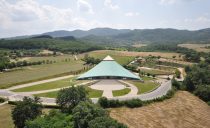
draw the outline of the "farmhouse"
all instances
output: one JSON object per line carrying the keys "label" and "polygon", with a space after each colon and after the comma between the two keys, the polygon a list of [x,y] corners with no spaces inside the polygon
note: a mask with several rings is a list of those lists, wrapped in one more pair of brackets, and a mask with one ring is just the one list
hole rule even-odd
{"label": "farmhouse", "polygon": [[93,68],[91,69],[87,72],[83,74],[77,78],[78,80],[93,79],[122,79],[137,80],[141,80],[140,77],[132,73],[123,67],[115,61],[112,57],[108,56],[107,56],[97,65]]}

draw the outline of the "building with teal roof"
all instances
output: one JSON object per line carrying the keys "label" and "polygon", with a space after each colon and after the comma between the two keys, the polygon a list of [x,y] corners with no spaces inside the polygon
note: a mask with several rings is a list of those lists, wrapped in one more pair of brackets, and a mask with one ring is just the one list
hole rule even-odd
{"label": "building with teal roof", "polygon": [[95,79],[120,79],[137,80],[141,80],[140,77],[134,74],[128,70],[123,67],[119,64],[112,58],[110,56],[106,56],[101,62],[91,69],[77,78],[78,80]]}

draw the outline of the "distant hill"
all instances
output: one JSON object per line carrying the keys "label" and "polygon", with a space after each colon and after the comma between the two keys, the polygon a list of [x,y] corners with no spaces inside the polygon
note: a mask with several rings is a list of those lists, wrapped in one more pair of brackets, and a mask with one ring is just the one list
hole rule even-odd
{"label": "distant hill", "polygon": [[[122,29],[102,28],[95,28],[86,31],[84,30],[78,30],[70,31],[62,30],[50,32],[46,32],[46,33],[28,36],[16,37],[15,36],[15,39],[26,38],[30,38],[36,36],[48,35],[54,38],[59,38],[65,40],[74,40],[74,38],[84,42],[95,43],[99,44],[124,45],[130,45],[135,44],[140,42],[141,43],[210,43],[210,28],[203,29],[194,31],[185,30],[171,29],[170,28],[166,29],[160,29],[162,28],[154,29],[136,29],[132,30],[128,29]],[[10,38],[10,39],[14,39],[14,38]]]}
{"label": "distant hill", "polygon": [[124,33],[131,31],[132,30],[126,29],[120,29],[104,28],[94,28],[96,29],[91,29],[87,31],[81,30],[68,31],[64,30],[56,31],[51,32],[43,33],[43,35],[49,35],[53,37],[58,37],[69,36],[73,36],[79,38],[91,35],[100,36],[107,36],[116,35]]}

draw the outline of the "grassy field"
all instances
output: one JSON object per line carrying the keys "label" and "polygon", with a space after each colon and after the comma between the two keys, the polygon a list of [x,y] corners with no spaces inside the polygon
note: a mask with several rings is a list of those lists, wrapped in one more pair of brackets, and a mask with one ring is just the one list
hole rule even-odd
{"label": "grassy field", "polygon": [[173,98],[166,100],[162,102],[151,104],[150,105],[138,108],[132,108],[134,109],[122,107],[123,108],[117,108],[109,109],[110,111],[110,116],[115,119],[122,123],[126,124],[129,128],[209,128],[210,124],[210,107],[204,102],[198,98],[188,92],[182,91],[178,92],[177,92]]}
{"label": "grassy field", "polygon": [[[106,56],[106,55],[110,55],[114,57],[112,58],[115,58],[114,56],[130,57],[134,57],[139,56],[145,57],[150,55],[155,56],[160,56],[164,58],[173,58],[173,56],[177,56],[177,57],[182,54],[170,52],[135,52],[125,51],[121,51],[105,50],[99,50],[97,51],[89,52],[89,55],[95,56],[97,57],[98,55],[100,59],[101,56],[102,58]],[[116,57],[116,62],[117,60],[119,63],[119,59],[118,61]],[[179,58],[174,58],[177,59]]]}
{"label": "grassy field", "polygon": [[190,49],[192,49],[199,52],[210,52],[210,49],[205,48],[205,47],[210,46],[210,44],[180,44],[177,46],[184,47]]}
{"label": "grassy field", "polygon": [[[81,60],[77,60],[77,61],[72,60],[68,62],[59,62],[52,64],[47,64],[32,66],[24,67],[21,69],[15,71],[0,73],[0,88],[6,88],[15,84],[19,84],[23,83],[37,80],[48,77],[64,73],[68,73],[67,72],[79,70],[84,68],[83,62]],[[58,57],[59,59],[61,58],[59,57]]]}
{"label": "grassy field", "polygon": [[147,46],[147,44],[142,44],[138,43],[131,46],[138,48],[145,46]]}
{"label": "grassy field", "polygon": [[150,69],[140,68],[140,71],[143,72],[152,74],[157,75],[168,75],[173,74],[173,71],[169,71],[154,69]]}
{"label": "grassy field", "polygon": [[7,104],[0,106],[0,128],[14,128],[14,126],[11,115],[12,106],[11,106]]}
{"label": "grassy field", "polygon": [[[87,86],[84,86],[86,90],[88,93],[88,97],[90,98],[94,98],[101,97],[103,92],[104,91],[96,90],[92,89]],[[36,94],[36,96],[43,97],[56,98],[57,96],[58,91],[55,91],[47,93]]]}
{"label": "grassy field", "polygon": [[117,96],[122,96],[127,94],[132,90],[129,88],[124,88],[126,89],[112,91],[112,93],[114,97]]}
{"label": "grassy field", "polygon": [[97,51],[89,52],[88,55],[96,58],[102,59],[106,57],[108,55],[109,55],[119,63],[122,65],[127,64],[132,61],[135,57],[136,56],[125,56],[120,54],[116,51],[108,50],[101,50]]}
{"label": "grassy field", "polygon": [[76,82],[75,77],[71,77],[73,78],[69,78],[56,81],[45,83],[36,85],[23,88],[21,88],[13,90],[11,91],[18,92],[29,92],[34,91],[47,90],[52,89],[65,87],[69,86],[83,82],[86,82],[84,81],[77,81]]}
{"label": "grassy field", "polygon": [[158,84],[150,81],[146,81],[142,82],[138,81],[132,81],[128,80],[127,82],[128,82],[134,85],[138,88],[138,94],[146,93],[147,92],[151,91],[159,86]]}

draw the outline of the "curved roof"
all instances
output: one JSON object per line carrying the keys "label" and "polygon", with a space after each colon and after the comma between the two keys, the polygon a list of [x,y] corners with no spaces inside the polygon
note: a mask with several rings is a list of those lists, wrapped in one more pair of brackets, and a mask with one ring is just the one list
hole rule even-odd
{"label": "curved roof", "polygon": [[107,56],[107,57],[102,60],[104,61],[102,61],[97,65],[93,68],[88,71],[77,78],[78,79],[80,80],[81,79],[95,78],[106,77],[120,78],[124,78],[131,79],[140,80],[140,77],[135,75],[123,67],[115,61],[109,56]]}

